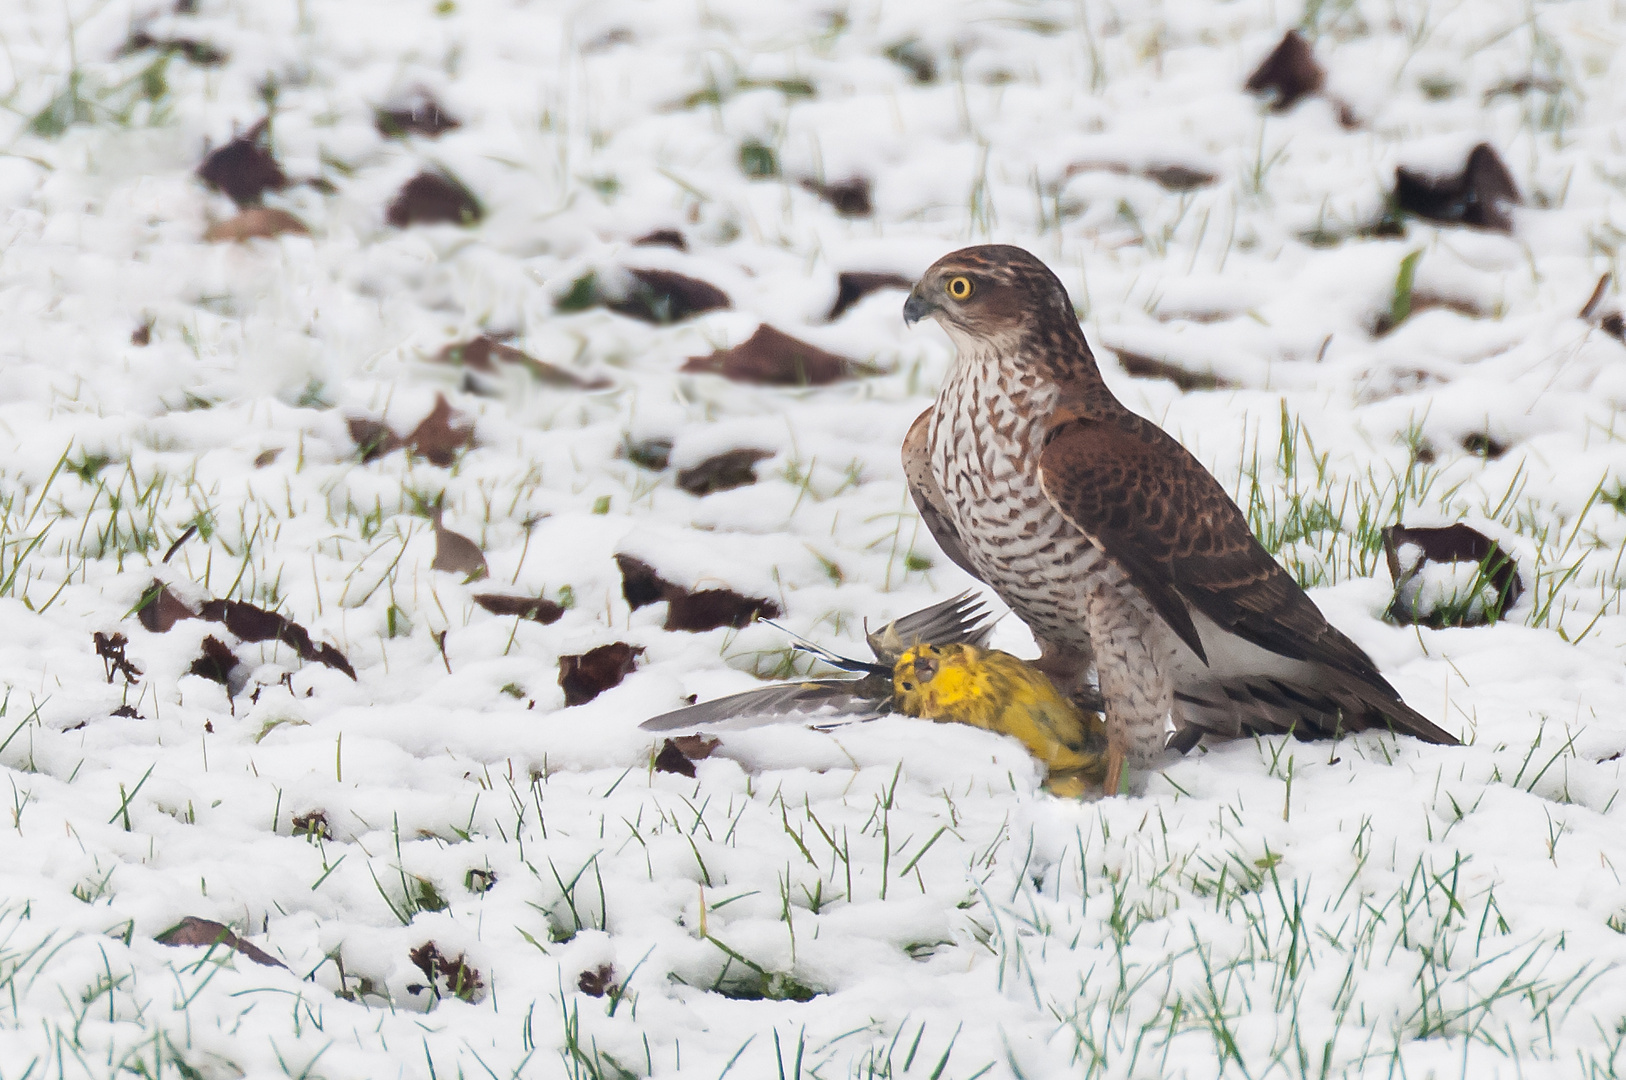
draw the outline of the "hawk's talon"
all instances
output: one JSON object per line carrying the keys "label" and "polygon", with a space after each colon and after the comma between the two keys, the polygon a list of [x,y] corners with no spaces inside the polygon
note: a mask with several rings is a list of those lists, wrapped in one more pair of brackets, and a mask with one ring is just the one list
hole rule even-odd
{"label": "hawk's talon", "polygon": [[1118,748],[1109,748],[1107,759],[1107,771],[1104,786],[1104,791],[1108,796],[1123,794],[1123,787],[1125,758],[1122,750]]}

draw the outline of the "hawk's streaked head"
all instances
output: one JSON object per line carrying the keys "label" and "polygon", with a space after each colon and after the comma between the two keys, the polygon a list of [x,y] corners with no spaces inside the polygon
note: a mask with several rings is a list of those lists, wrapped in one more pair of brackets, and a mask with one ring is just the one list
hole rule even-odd
{"label": "hawk's streaked head", "polygon": [[923,317],[933,317],[961,348],[1009,343],[1040,321],[1076,328],[1076,318],[1064,287],[1054,274],[1034,256],[1021,248],[1005,245],[979,245],[949,253],[930,267],[911,293],[904,307],[904,317],[911,325]]}

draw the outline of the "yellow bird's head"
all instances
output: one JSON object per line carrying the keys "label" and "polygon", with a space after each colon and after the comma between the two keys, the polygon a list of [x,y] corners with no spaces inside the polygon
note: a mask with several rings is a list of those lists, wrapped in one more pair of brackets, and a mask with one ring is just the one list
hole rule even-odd
{"label": "yellow bird's head", "polygon": [[1013,691],[987,661],[995,655],[992,651],[959,644],[941,646],[922,644],[905,651],[894,667],[893,682],[896,708],[907,715],[990,728],[994,717]]}

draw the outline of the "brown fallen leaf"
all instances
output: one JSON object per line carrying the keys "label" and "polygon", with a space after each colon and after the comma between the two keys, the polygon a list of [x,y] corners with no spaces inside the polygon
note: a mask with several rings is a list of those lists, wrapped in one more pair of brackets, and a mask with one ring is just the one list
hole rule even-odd
{"label": "brown fallen leaf", "polygon": [[577,983],[578,989],[594,997],[602,997],[607,993],[617,990],[613,967],[609,965],[601,965],[595,970],[587,970],[580,973]]}
{"label": "brown fallen leaf", "polygon": [[697,497],[756,483],[758,479],[754,467],[757,463],[775,456],[773,451],[754,449],[735,449],[711,457],[690,468],[678,471],[676,482],[679,487]]}
{"label": "brown fallen leaf", "polygon": [[385,138],[404,138],[410,135],[422,135],[431,139],[460,127],[461,122],[445,110],[436,99],[425,90],[419,89],[405,102],[399,105],[375,109],[375,127]]}
{"label": "brown fallen leaf", "polygon": [[637,441],[625,440],[621,449],[624,456],[637,466],[656,472],[664,471],[668,466],[671,452],[674,444],[670,439],[653,438]]}
{"label": "brown fallen leaf", "polygon": [[184,57],[188,62],[198,66],[214,66],[224,62],[227,57],[223,51],[210,43],[184,37],[156,38],[144,28],[133,31],[120,50],[120,55],[127,55],[151,49],[166,55],[178,55]]}
{"label": "brown fallen leaf", "polygon": [[467,341],[447,345],[436,354],[436,360],[443,363],[457,364],[479,372],[492,373],[498,371],[496,362],[514,363],[523,367],[540,382],[558,387],[592,390],[602,389],[612,385],[612,380],[602,376],[589,378],[534,358],[521,350],[503,343],[486,334]]}
{"label": "brown fallen leaf", "polygon": [[1290,29],[1275,48],[1249,77],[1244,88],[1252,93],[1273,95],[1272,110],[1280,112],[1289,109],[1302,98],[1320,92],[1325,82],[1325,72],[1315,58],[1310,45],[1296,30]]}
{"label": "brown fallen leaf", "polygon": [[195,946],[208,947],[220,944],[236,951],[258,964],[286,969],[286,965],[254,945],[241,939],[228,927],[220,923],[190,915],[171,928],[156,936],[155,941],[170,946]]}
{"label": "brown fallen leaf", "polygon": [[874,292],[885,289],[909,291],[915,283],[910,279],[897,273],[860,272],[843,272],[838,275],[838,295],[828,317],[829,321],[836,321],[851,307],[859,301]]}
{"label": "brown fallen leaf", "polygon": [[662,246],[685,252],[688,250],[687,242],[682,233],[676,229],[665,228],[655,230],[638,238],[633,241],[634,246]]}
{"label": "brown fallen leaf", "polygon": [[670,605],[663,629],[671,631],[704,632],[726,626],[742,628],[758,617],[777,618],[782,612],[772,600],[751,597],[726,589],[689,590],[665,580],[646,562],[625,554],[617,554],[615,558],[623,578],[623,595],[633,610],[665,600]]}
{"label": "brown fallen leaf", "polygon": [[1167,190],[1175,192],[1186,192],[1212,184],[1217,180],[1215,174],[1189,166],[1176,163],[1147,166],[1141,171],[1141,175],[1153,180]]}
{"label": "brown fallen leaf", "polygon": [[1531,74],[1505,80],[1486,90],[1482,97],[1482,104],[1489,105],[1497,98],[1503,96],[1519,97],[1533,92],[1548,95],[1562,94],[1566,87],[1565,83],[1557,79]]}
{"label": "brown fallen leaf", "polygon": [[935,81],[938,75],[935,58],[918,38],[911,37],[895,43],[883,50],[883,55],[906,70],[917,84],[928,84]]}
{"label": "brown fallen leaf", "polygon": [[[149,631],[166,634],[180,619],[195,618],[223,624],[229,632],[245,642],[276,640],[292,647],[303,660],[318,662],[356,678],[353,668],[341,652],[331,644],[316,645],[305,628],[281,615],[243,602],[217,599],[206,601],[196,613],[156,579],[144,595],[137,611],[139,622]],[[215,675],[228,673],[238,660],[224,644],[212,637],[204,642],[204,655],[193,664],[192,672],[225,683]]]}
{"label": "brown fallen leaf", "polygon": [[1147,165],[1136,169],[1122,162],[1098,161],[1083,161],[1070,164],[1064,172],[1064,179],[1087,172],[1104,172],[1120,175],[1138,175],[1154,181],[1167,190],[1177,192],[1185,192],[1214,183],[1217,178],[1213,173],[1180,163],[1163,163]]}
{"label": "brown fallen leaf", "polygon": [[127,637],[121,633],[107,635],[96,631],[93,635],[93,643],[97,656],[103,660],[108,684],[112,683],[116,674],[122,674],[126,680],[126,685],[132,685],[139,682],[142,671],[129,661],[125,654],[125,650],[129,643]]}
{"label": "brown fallen leaf", "polygon": [[1480,143],[1473,148],[1462,170],[1453,176],[1429,176],[1398,166],[1392,202],[1401,211],[1444,224],[1461,224],[1506,233],[1512,232],[1513,221],[1506,207],[1522,204],[1522,198],[1511,175],[1494,149],[1488,143]]}
{"label": "brown fallen leaf", "polygon": [[363,463],[370,462],[404,446],[404,441],[382,421],[364,417],[352,417],[345,420],[351,440],[357,445]]}
{"label": "brown fallen leaf", "polygon": [[[1446,296],[1424,290],[1413,290],[1404,316],[1409,318],[1427,310],[1448,310],[1469,318],[1484,318],[1489,313],[1469,298]],[[1378,314],[1371,324],[1370,331],[1374,337],[1381,337],[1391,332],[1400,324],[1393,321],[1392,311],[1383,311]]]}
{"label": "brown fallen leaf", "polygon": [[478,371],[489,373],[498,371],[493,357],[508,358],[500,355],[502,350],[519,351],[503,344],[489,335],[481,335],[471,340],[446,345],[434,356],[437,362],[463,366]]}
{"label": "brown fallen leaf", "polygon": [[474,445],[474,428],[472,424],[453,423],[453,410],[443,394],[437,393],[435,405],[427,416],[402,442],[437,466],[446,467],[453,464],[457,451]]}
{"label": "brown fallen leaf", "polygon": [[446,223],[463,226],[476,225],[482,218],[484,212],[477,199],[459,180],[445,172],[425,171],[415,176],[405,184],[386,210],[386,219],[393,227],[404,228],[414,225]]}
{"label": "brown fallen leaf", "polygon": [[824,183],[810,178],[802,180],[802,186],[833,207],[842,217],[869,217],[873,210],[871,196],[871,182],[865,177],[854,177],[833,183]]}
{"label": "brown fallen leaf", "polygon": [[1195,372],[1167,360],[1162,360],[1127,350],[1106,346],[1117,358],[1127,373],[1133,377],[1166,379],[1174,383],[1182,391],[1206,390],[1234,388],[1237,384],[1210,372]]}
{"label": "brown fallen leaf", "polygon": [[778,605],[770,600],[751,597],[726,589],[709,589],[684,593],[669,600],[668,614],[662,627],[669,631],[704,632],[722,627],[743,628],[759,617],[776,618],[781,614]]}
{"label": "brown fallen leaf", "polygon": [[623,642],[616,642],[595,648],[581,655],[565,655],[559,657],[559,684],[564,691],[566,707],[590,702],[601,693],[620,684],[636,667],[636,658],[644,652],[643,647],[635,647]]}
{"label": "brown fallen leaf", "polygon": [[625,296],[603,298],[604,306],[617,313],[659,325],[674,323],[708,311],[731,308],[731,300],[723,291],[704,281],[666,270],[634,268],[628,271],[632,281]]}
{"label": "brown fallen leaf", "polygon": [[317,662],[340,671],[355,680],[357,676],[352,666],[338,648],[326,643],[316,646],[306,628],[281,615],[244,602],[218,599],[205,602],[197,616],[205,620],[224,624],[227,630],[244,642],[278,641],[291,647],[303,660]]}
{"label": "brown fallen leaf", "polygon": [[150,344],[153,325],[149,319],[141,323],[131,334],[131,344],[141,348]]}
{"label": "brown fallen leaf", "polygon": [[623,579],[623,595],[632,610],[637,610],[646,605],[662,601],[684,590],[661,578],[651,565],[630,555],[616,554],[614,558]]}
{"label": "brown fallen leaf", "polygon": [[224,193],[240,206],[248,206],[259,202],[265,191],[277,191],[286,188],[289,181],[274,158],[269,145],[269,129],[267,121],[262,119],[245,132],[207,155],[196,174],[209,186]]}
{"label": "brown fallen leaf", "polygon": [[302,815],[296,815],[291,818],[292,833],[296,836],[316,837],[326,841],[334,837],[325,811],[317,809]]}
{"label": "brown fallen leaf", "polygon": [[[1383,529],[1385,557],[1396,591],[1384,618],[1398,625],[1420,624],[1433,627],[1486,625],[1501,620],[1522,594],[1524,587],[1514,559],[1491,538],[1461,522],[1441,528],[1393,526]],[[1426,609],[1418,578],[1430,564],[1439,565],[1454,563],[1477,564],[1478,571],[1467,591]],[[1487,586],[1495,597],[1485,603],[1482,594]]]}
{"label": "brown fallen leaf", "polygon": [[1505,454],[1509,448],[1508,444],[1487,433],[1481,432],[1472,432],[1462,438],[1460,445],[1470,454],[1490,460],[1496,460]]}
{"label": "brown fallen leaf", "polygon": [[494,594],[477,594],[472,599],[483,609],[500,616],[514,616],[547,625],[557,622],[562,616],[564,609],[559,603],[543,598]]}
{"label": "brown fallen leaf", "polygon": [[[1363,405],[1399,396],[1421,392],[1431,387],[1445,385],[1451,381],[1450,377],[1418,367],[1380,365],[1364,373],[1355,399]],[[1433,463],[1435,451],[1431,443],[1425,438],[1416,452],[1417,460],[1425,464]]]}
{"label": "brown fallen leaf", "polygon": [[179,620],[195,617],[195,612],[171,592],[160,582],[155,579],[143,595],[137,607],[138,620],[145,629],[158,633],[167,633]]}
{"label": "brown fallen leaf", "polygon": [[431,941],[409,951],[409,960],[430,980],[427,986],[407,986],[408,991],[416,994],[431,989],[437,998],[443,994],[436,980],[438,975],[446,984],[446,993],[466,1001],[474,1001],[483,984],[480,973],[466,963],[465,953],[448,959],[435,942]]}
{"label": "brown fallen leaf", "polygon": [[698,775],[694,765],[676,745],[672,739],[668,738],[654,760],[653,766],[655,771],[677,774],[692,778]]}
{"label": "brown fallen leaf", "polygon": [[747,341],[730,349],[717,351],[706,357],[690,357],[681,370],[685,372],[719,374],[734,381],[761,385],[806,386],[824,385],[858,375],[878,373],[871,366],[847,359],[796,339],[763,323]]}
{"label": "brown fallen leaf", "polygon": [[229,219],[211,224],[203,235],[207,242],[241,242],[256,238],[273,238],[281,234],[309,235],[309,229],[294,215],[281,209],[251,205]]}
{"label": "brown fallen leaf", "polygon": [[489,570],[486,560],[479,546],[471,539],[444,527],[442,520],[442,509],[438,504],[432,511],[432,519],[436,540],[436,552],[430,569],[464,575],[465,580],[475,580],[488,576]]}
{"label": "brown fallen leaf", "polygon": [[202,677],[228,687],[231,672],[239,665],[240,661],[228,646],[212,635],[205,638],[202,644],[202,654],[189,666],[188,673]]}
{"label": "brown fallen leaf", "polygon": [[669,740],[683,755],[691,761],[702,760],[709,757],[722,743],[717,739],[695,734],[691,735],[676,736]]}

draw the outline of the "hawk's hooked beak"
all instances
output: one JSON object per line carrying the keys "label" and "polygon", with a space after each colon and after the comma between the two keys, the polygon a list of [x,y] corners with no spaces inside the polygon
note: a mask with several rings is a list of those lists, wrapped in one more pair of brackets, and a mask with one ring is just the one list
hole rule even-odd
{"label": "hawk's hooked beak", "polygon": [[903,314],[906,324],[912,326],[922,318],[928,316],[934,309],[930,303],[918,295],[919,294],[912,290],[904,305]]}

